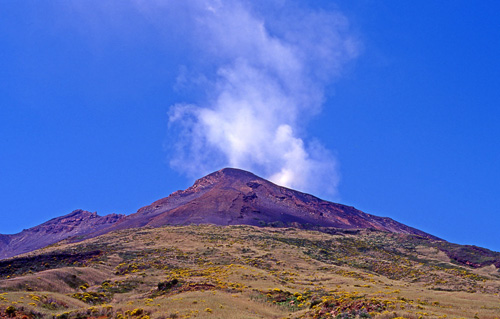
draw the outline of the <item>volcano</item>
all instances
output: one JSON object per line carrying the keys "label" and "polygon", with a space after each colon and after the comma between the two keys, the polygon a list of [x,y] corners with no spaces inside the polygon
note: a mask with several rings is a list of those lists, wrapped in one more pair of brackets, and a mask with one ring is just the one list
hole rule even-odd
{"label": "volcano", "polygon": [[117,230],[142,227],[159,227],[167,225],[212,224],[223,226],[232,225],[248,225],[266,227],[291,227],[329,232],[339,229],[371,229],[388,232],[415,235],[438,240],[439,238],[400,223],[386,217],[380,217],[365,213],[352,207],[323,200],[311,195],[280,186],[244,170],[232,168],[225,168],[198,179],[189,189],[177,191],[168,196],[140,209],[135,213],[127,216],[113,214],[101,217],[96,214],[81,210],[77,210],[67,215],[53,219],[45,223],[13,235],[0,235],[0,259],[35,250],[68,238],[77,241],[98,236]]}
{"label": "volcano", "polygon": [[390,232],[417,235],[434,239],[438,238],[419,230],[397,222],[389,218],[376,216],[365,213],[352,207],[323,200],[311,195],[280,186],[244,170],[232,168],[225,168],[199,179],[190,187],[185,190],[177,191],[168,196],[140,209],[135,213],[120,220],[114,224],[91,235],[95,236],[114,230],[148,226],[157,227],[168,225],[210,224],[221,225],[245,225],[279,227],[291,227],[324,230],[330,228],[353,229],[372,229]]}

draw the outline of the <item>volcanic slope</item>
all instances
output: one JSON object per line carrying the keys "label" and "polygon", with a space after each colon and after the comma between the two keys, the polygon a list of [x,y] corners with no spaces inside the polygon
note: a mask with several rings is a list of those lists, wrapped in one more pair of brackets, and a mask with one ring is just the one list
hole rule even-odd
{"label": "volcanic slope", "polygon": [[75,210],[69,214],[52,219],[44,223],[34,227],[26,229],[19,233],[10,235],[0,235],[0,259],[6,258],[38,249],[70,237],[79,236],[83,236],[96,231],[107,228],[124,217],[124,215],[113,214],[102,216],[83,210]]}
{"label": "volcanic slope", "polygon": [[345,229],[364,229],[368,228],[397,233],[420,235],[429,238],[437,238],[424,232],[397,222],[391,219],[367,214],[352,207],[322,200],[311,195],[276,185],[247,171],[231,168],[226,168],[210,174],[196,181],[194,185],[185,190],[175,192],[168,196],[140,209],[134,214],[130,215],[109,227],[93,234],[94,236],[115,230],[146,226],[159,227],[165,225],[209,224],[222,225],[243,225],[285,227],[293,227],[307,229],[322,229],[331,227]]}

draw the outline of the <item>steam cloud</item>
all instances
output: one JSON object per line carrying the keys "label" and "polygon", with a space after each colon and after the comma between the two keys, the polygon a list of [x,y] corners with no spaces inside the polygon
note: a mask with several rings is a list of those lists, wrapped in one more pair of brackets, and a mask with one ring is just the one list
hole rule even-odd
{"label": "steam cloud", "polygon": [[207,1],[184,1],[192,28],[194,45],[201,51],[199,58],[204,59],[216,66],[212,71],[201,74],[193,74],[185,70],[179,77],[179,86],[186,82],[202,82],[209,92],[195,104],[180,103],[172,106],[169,113],[170,128],[179,134],[171,165],[194,178],[227,166],[249,170],[278,184],[310,192],[334,195],[339,181],[336,160],[317,140],[306,140],[304,131],[307,120],[322,110],[324,87],[339,75],[343,65],[358,54],[356,42],[349,33],[347,19],[337,12],[327,12],[276,4],[265,8],[238,1]]}

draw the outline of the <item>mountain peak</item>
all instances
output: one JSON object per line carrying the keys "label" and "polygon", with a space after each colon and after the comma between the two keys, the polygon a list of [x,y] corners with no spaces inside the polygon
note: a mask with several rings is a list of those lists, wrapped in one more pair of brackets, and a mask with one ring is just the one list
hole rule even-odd
{"label": "mountain peak", "polygon": [[230,182],[237,181],[241,181],[239,182],[255,179],[263,179],[250,172],[241,169],[233,168],[223,168],[223,169],[216,171],[205,176],[195,181],[194,185],[189,188],[194,188],[205,187],[211,185],[215,183],[225,182],[232,181]]}
{"label": "mountain peak", "polygon": [[231,178],[235,178],[239,179],[246,178],[261,178],[256,175],[248,171],[242,169],[227,167],[212,173],[206,176],[214,175],[218,175]]}
{"label": "mountain peak", "polygon": [[384,231],[417,235],[437,239],[433,236],[390,219],[367,214],[352,207],[322,200],[314,196],[277,185],[245,170],[233,168],[225,168],[207,175],[195,181],[191,187],[175,192],[168,196],[140,209],[136,213],[126,217],[123,220],[98,234],[113,230],[144,226],[159,227],[165,225],[211,224],[222,225],[237,225],[241,224],[257,226],[290,227],[313,229],[339,228],[348,229],[359,229],[370,228]]}
{"label": "mountain peak", "polygon": [[54,218],[50,221],[60,222],[61,220],[66,221],[77,219],[80,220],[98,217],[97,212],[92,212],[80,209],[77,209],[66,215],[59,217]]}

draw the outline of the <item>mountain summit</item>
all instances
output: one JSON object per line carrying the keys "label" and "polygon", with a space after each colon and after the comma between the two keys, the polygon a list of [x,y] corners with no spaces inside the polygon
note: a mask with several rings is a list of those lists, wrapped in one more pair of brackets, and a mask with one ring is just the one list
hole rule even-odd
{"label": "mountain summit", "polygon": [[168,196],[140,209],[134,214],[130,215],[114,224],[110,227],[92,235],[102,234],[113,230],[144,226],[159,227],[165,225],[212,224],[221,225],[237,225],[241,224],[257,226],[290,227],[309,229],[329,228],[330,227],[346,229],[363,229],[370,228],[383,231],[417,235],[435,239],[437,238],[424,232],[405,225],[388,218],[367,214],[352,207],[322,200],[314,196],[277,185],[273,183],[244,170],[232,168],[225,168],[197,180],[193,185],[185,190],[177,191]]}

